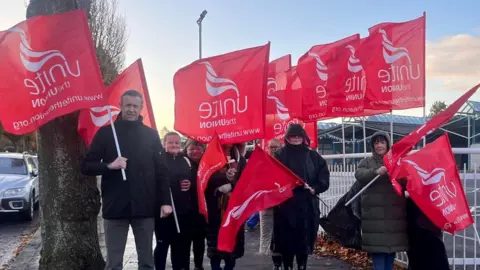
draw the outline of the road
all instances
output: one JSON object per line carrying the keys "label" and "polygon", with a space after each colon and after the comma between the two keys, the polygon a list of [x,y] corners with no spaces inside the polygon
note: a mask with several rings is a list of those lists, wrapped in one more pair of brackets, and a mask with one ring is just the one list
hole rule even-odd
{"label": "road", "polygon": [[0,215],[0,269],[3,269],[4,265],[8,263],[15,255],[15,250],[22,244],[24,236],[27,236],[33,233],[39,226],[38,210],[33,221],[29,222],[25,222],[20,220],[18,216],[6,215]]}

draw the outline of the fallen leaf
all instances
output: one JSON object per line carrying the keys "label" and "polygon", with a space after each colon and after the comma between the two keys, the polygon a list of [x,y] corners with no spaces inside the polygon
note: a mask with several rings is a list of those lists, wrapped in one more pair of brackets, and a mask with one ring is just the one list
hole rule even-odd
{"label": "fallen leaf", "polygon": [[[365,270],[373,268],[370,258],[366,252],[360,251],[353,249],[346,248],[337,243],[329,238],[327,234],[319,235],[314,250],[314,254],[325,257],[334,257],[342,260],[347,262],[353,266],[351,269],[354,270]],[[396,264],[394,267],[395,270],[404,270],[407,269]]]}

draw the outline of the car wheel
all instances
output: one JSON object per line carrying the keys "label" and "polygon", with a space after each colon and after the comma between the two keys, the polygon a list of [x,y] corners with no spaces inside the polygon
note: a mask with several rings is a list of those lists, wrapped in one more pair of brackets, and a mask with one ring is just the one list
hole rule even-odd
{"label": "car wheel", "polygon": [[35,205],[34,200],[34,195],[33,192],[30,196],[30,199],[28,203],[28,208],[21,213],[22,217],[23,220],[28,221],[32,221],[34,217],[34,209]]}

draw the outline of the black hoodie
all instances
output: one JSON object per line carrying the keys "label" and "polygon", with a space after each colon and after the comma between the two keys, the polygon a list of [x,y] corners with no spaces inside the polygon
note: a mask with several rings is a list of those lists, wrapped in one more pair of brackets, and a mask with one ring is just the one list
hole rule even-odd
{"label": "black hoodie", "polygon": [[118,157],[111,126],[109,125],[100,128],[95,135],[91,144],[81,164],[81,170],[83,174],[92,176],[101,175],[102,179],[101,183],[102,197],[102,210],[104,219],[153,218],[161,212],[157,205],[170,205],[169,182],[168,171],[165,165],[164,152],[158,133],[154,130],[144,125],[141,118],[137,121],[123,121],[120,113],[115,122],[115,127],[122,156],[127,158],[126,181],[123,180],[121,170],[109,170],[106,166]]}

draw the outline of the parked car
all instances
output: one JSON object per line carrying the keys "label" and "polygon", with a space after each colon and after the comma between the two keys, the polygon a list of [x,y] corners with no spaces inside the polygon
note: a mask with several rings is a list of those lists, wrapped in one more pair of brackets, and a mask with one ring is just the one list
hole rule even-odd
{"label": "parked car", "polygon": [[38,207],[39,197],[38,162],[38,160],[36,156],[25,153],[12,153],[0,152],[0,213],[19,213],[25,221],[30,221],[33,219],[35,211]]}

